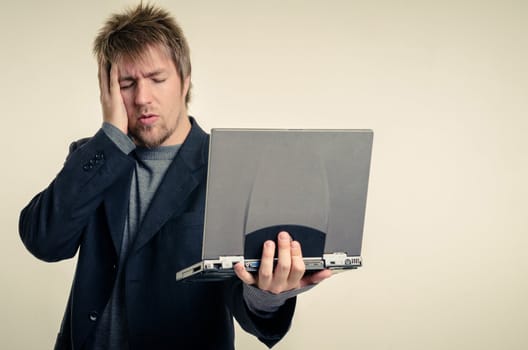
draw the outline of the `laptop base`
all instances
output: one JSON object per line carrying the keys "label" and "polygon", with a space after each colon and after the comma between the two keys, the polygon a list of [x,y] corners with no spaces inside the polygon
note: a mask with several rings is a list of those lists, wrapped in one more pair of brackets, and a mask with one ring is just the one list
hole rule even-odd
{"label": "laptop base", "polygon": [[[217,281],[227,279],[233,277],[235,273],[233,268],[235,264],[242,262],[248,272],[258,272],[260,264],[260,259],[246,259],[242,256],[227,256],[221,257],[215,260],[204,260],[176,273],[176,280],[179,281],[185,279],[189,281]],[[325,269],[336,270],[345,270],[356,269],[362,266],[362,258],[359,256],[349,256],[345,253],[332,253],[330,254],[324,254],[322,258],[304,258],[305,266],[307,273]]]}

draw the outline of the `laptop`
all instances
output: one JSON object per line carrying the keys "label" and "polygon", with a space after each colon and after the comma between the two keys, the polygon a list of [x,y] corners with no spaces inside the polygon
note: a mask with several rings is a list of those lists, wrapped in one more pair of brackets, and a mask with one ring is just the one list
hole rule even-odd
{"label": "laptop", "polygon": [[201,260],[176,273],[176,280],[216,280],[233,277],[235,263],[243,262],[248,271],[258,272],[263,243],[269,239],[276,241],[279,232],[286,231],[296,240],[300,242],[307,272],[324,269],[341,270],[355,269],[362,266],[361,252],[373,136],[373,130],[212,129],[210,139],[206,203]]}

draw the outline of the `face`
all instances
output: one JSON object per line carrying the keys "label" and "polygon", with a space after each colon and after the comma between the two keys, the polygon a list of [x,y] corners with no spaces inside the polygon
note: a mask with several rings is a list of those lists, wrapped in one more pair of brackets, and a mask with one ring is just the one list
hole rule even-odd
{"label": "face", "polygon": [[183,87],[174,63],[166,51],[159,47],[149,47],[143,56],[138,60],[122,59],[117,62],[121,95],[127,111],[129,133],[137,145],[153,148],[154,147],[181,144],[185,139],[190,129],[190,124],[185,103],[185,99],[189,86],[189,76],[184,81]]}

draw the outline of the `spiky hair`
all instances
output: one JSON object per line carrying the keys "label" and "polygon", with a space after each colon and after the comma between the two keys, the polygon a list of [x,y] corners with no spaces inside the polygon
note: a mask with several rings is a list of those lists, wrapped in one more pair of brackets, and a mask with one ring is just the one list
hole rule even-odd
{"label": "spiky hair", "polygon": [[[121,58],[140,60],[149,46],[159,46],[165,48],[175,64],[182,86],[184,81],[191,73],[190,50],[182,30],[174,18],[165,10],[150,4],[141,3],[137,6],[111,15],[99,32],[94,42],[93,51],[99,63],[106,64],[114,62]],[[186,97],[186,104],[190,99],[190,92]]]}

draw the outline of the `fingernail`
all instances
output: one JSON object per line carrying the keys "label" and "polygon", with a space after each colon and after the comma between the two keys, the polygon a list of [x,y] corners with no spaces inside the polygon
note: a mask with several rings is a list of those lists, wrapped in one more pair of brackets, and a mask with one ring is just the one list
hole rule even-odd
{"label": "fingernail", "polygon": [[279,239],[283,240],[287,240],[291,238],[290,237],[288,233],[284,232],[280,232],[279,237]]}
{"label": "fingernail", "polygon": [[273,247],[273,243],[274,245],[273,241],[266,241],[265,245],[267,245],[265,246],[269,248]]}

